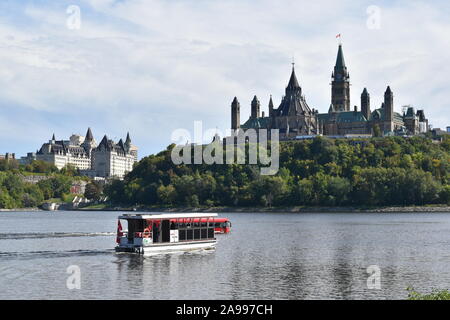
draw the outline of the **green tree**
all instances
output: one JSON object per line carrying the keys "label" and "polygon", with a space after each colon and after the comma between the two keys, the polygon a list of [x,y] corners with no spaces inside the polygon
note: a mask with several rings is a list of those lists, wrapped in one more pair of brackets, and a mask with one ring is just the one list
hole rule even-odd
{"label": "green tree", "polygon": [[95,201],[101,200],[100,199],[102,195],[103,188],[102,187],[98,182],[93,181],[87,184],[86,185],[84,195],[87,199]]}

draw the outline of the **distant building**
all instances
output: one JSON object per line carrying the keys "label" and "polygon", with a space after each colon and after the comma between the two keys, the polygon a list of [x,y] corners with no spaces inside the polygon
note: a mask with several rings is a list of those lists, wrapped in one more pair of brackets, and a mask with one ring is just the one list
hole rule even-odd
{"label": "distant building", "polygon": [[450,134],[450,127],[449,125],[446,129],[448,133],[449,132]]}
{"label": "distant building", "polygon": [[450,132],[447,127],[447,131],[443,130],[439,128],[433,128],[431,131],[433,138],[437,138],[442,137],[448,135],[450,135]]}
{"label": "distant building", "polygon": [[22,157],[18,160],[20,165],[26,165],[31,164],[32,161],[36,160],[36,153],[34,152],[30,152],[26,154],[28,155],[24,157]]}
{"label": "distant building", "polygon": [[0,155],[0,160],[5,160],[10,161],[8,160],[13,160],[17,159],[15,157],[15,153],[5,153],[4,155]]}
{"label": "distant building", "polygon": [[260,116],[260,102],[256,96],[251,101],[251,116],[244,124],[240,125],[240,104],[236,96],[231,102],[231,128],[235,130],[239,129],[244,131],[248,129],[279,129],[280,139],[295,139],[301,136],[311,136],[320,135],[335,136],[358,135],[373,135],[377,133],[384,135],[414,135],[429,132],[429,126],[423,110],[416,110],[410,106],[405,107],[405,111],[402,115],[394,110],[394,95],[389,85],[384,94],[384,100],[380,107],[372,110],[370,96],[368,90],[364,89],[361,95],[361,107],[359,111],[357,105],[351,111],[350,94],[350,76],[344,59],[343,46],[339,45],[336,62],[331,77],[331,104],[327,113],[320,113],[315,109],[309,106],[299,83],[293,66],[291,75],[283,97],[279,107],[275,109],[271,95],[268,104],[269,113],[266,118],[263,112]]}
{"label": "distant building", "polygon": [[[54,134],[47,144],[45,142],[35,156],[36,160],[41,160],[53,164],[59,169],[71,165],[80,170],[82,174],[93,177],[97,177],[110,178],[110,177],[123,178],[126,173],[131,171],[135,162],[137,162],[138,153],[138,148],[131,144],[131,140],[128,133],[124,144],[121,138],[117,144],[109,140],[105,134],[98,147],[89,127],[85,137],[78,135],[73,135],[67,140],[56,140]],[[33,154],[29,153],[23,161],[33,158]]]}

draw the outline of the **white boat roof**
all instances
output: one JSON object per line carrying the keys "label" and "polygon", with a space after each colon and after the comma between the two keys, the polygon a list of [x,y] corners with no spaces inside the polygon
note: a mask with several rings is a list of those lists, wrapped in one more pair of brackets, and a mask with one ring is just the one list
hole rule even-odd
{"label": "white boat roof", "polygon": [[120,216],[119,215],[119,219],[164,219],[185,218],[199,218],[216,217],[219,215],[216,213],[163,213],[161,214],[124,214]]}

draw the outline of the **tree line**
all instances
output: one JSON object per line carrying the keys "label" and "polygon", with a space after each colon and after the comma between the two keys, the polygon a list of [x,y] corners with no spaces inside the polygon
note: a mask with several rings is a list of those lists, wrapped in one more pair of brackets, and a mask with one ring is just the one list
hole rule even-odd
{"label": "tree line", "polygon": [[[52,164],[42,161],[34,161],[26,165],[21,165],[15,160],[8,160],[2,159],[0,162],[0,208],[10,209],[21,208],[37,207],[47,200],[56,199],[60,201],[70,201],[70,189],[75,179],[83,179],[79,174],[78,170],[72,166],[66,166],[60,170]],[[34,175],[45,176],[45,178],[36,183],[29,183],[23,178]]]}
{"label": "tree line", "polygon": [[397,137],[346,140],[318,137],[312,140],[284,142],[280,143],[280,168],[275,176],[262,176],[257,165],[235,164],[228,165],[186,164],[175,165],[171,159],[172,145],[160,153],[143,158],[126,177],[123,181],[115,180],[106,186],[104,191],[113,205],[140,206],[322,206],[368,206],[446,204],[450,204],[450,139],[446,137],[442,143],[435,143],[430,139],[422,137],[403,138]]}

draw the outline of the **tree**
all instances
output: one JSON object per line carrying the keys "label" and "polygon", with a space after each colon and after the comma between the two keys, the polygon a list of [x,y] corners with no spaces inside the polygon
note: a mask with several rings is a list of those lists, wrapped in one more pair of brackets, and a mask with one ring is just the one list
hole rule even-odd
{"label": "tree", "polygon": [[280,167],[277,176],[260,176],[260,167],[256,165],[243,165],[234,163],[230,165],[182,164],[175,165],[171,160],[171,147],[157,154],[146,157],[139,162],[123,181],[113,181],[106,186],[105,193],[113,203],[133,205],[137,204],[148,205],[162,204],[167,205],[206,205],[251,206],[318,205],[338,206],[351,204],[380,206],[437,203],[445,203],[447,199],[446,187],[450,182],[450,154],[446,143],[436,144],[425,138],[417,137],[411,138],[391,137],[364,139],[332,139],[319,137],[312,140],[282,142],[280,146]]}
{"label": "tree", "polygon": [[444,203],[450,205],[450,185],[444,185],[442,189],[439,196],[441,204],[442,203]]}
{"label": "tree", "polygon": [[92,181],[94,182],[91,182],[86,185],[84,195],[87,199],[96,201],[100,200],[102,193],[102,187],[98,182]]}
{"label": "tree", "polygon": [[175,203],[176,201],[177,195],[176,190],[174,186],[170,184],[171,185],[166,186],[162,185],[158,187],[157,191],[158,197],[161,203],[171,205]]}
{"label": "tree", "polygon": [[381,137],[382,135],[381,130],[378,124],[377,124],[373,126],[373,136],[376,137]]}

